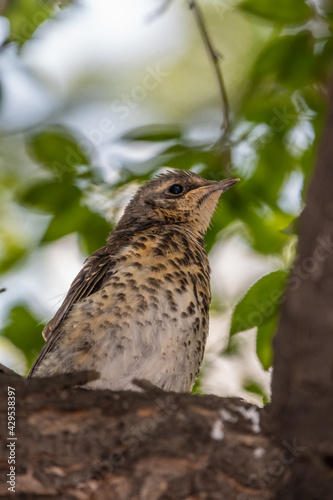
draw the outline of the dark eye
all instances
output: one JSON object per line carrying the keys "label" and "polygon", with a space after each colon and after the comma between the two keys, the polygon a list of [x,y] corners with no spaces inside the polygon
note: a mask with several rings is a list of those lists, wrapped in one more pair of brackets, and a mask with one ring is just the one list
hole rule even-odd
{"label": "dark eye", "polygon": [[169,188],[169,192],[175,195],[177,195],[183,192],[183,186],[182,186],[178,184],[174,184]]}

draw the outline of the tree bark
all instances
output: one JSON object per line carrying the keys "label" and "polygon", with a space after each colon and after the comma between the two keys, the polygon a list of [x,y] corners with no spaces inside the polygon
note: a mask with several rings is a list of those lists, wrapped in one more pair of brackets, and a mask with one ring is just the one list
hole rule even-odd
{"label": "tree bark", "polygon": [[[302,461],[295,462],[286,484],[281,484],[281,499],[295,498],[320,500],[333,498],[333,82],[332,80],[329,95],[329,114],[318,154],[317,164],[307,197],[307,204],[301,216],[298,257],[290,278],[285,300],[282,308],[279,326],[274,342],[274,368],[272,386],[272,403],[270,411],[273,425],[271,430],[279,441],[295,439],[305,449]],[[292,491],[294,496],[288,496],[288,491]]]}
{"label": "tree bark", "polygon": [[[1,420],[1,429],[7,428],[7,387],[15,388],[16,412],[15,448],[16,456],[15,498],[113,499],[117,500],[134,499],[146,500],[163,499],[207,499],[267,500],[273,498],[272,489],[285,473],[290,462],[296,460],[299,452],[295,443],[285,443],[283,451],[262,431],[263,411],[239,399],[223,399],[213,396],[195,396],[158,391],[138,392],[87,391],[83,389],[72,389],[65,386],[82,380],[68,376],[26,380],[14,375],[2,375]],[[4,498],[11,498],[7,482],[9,448],[6,448],[8,432],[1,435],[2,444],[0,494]]]}
{"label": "tree bark", "polygon": [[[142,392],[88,391],[72,388],[95,374],[84,374],[25,380],[6,370],[0,373],[1,390],[0,407],[1,450],[0,461],[0,496],[13,499],[13,493],[9,490],[11,478],[15,476],[15,498],[34,499],[56,498],[86,500],[108,499],[123,500],[219,499],[236,500],[328,500],[333,498],[333,404],[332,389],[333,367],[333,139],[333,86],[331,86],[329,117],[320,148],[314,176],[309,192],[307,206],[302,215],[298,258],[290,280],[274,345],[275,349],[272,404],[262,410],[239,399],[169,393],[148,389]],[[14,395],[16,428],[11,431],[12,419],[8,427],[8,386]],[[9,462],[14,453],[15,461],[12,470]]]}

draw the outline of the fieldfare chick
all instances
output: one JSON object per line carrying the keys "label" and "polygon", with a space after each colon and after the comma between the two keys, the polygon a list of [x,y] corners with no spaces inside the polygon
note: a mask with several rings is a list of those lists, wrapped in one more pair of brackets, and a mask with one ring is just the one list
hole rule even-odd
{"label": "fieldfare chick", "polygon": [[74,280],[59,310],[42,332],[47,341],[30,371],[29,377],[40,377],[84,370],[94,370],[100,373],[100,379],[88,383],[85,387],[93,389],[132,390],[136,388],[132,383],[132,379],[145,379],[164,390],[180,392],[191,391],[200,368],[207,338],[211,297],[210,286],[210,269],[203,238],[220,196],[240,179],[227,179],[220,182],[208,181],[190,171],[173,170],[161,175],[140,188],[125,210],[124,214],[114,230],[109,235],[106,246],[98,250],[87,259],[83,268]]}

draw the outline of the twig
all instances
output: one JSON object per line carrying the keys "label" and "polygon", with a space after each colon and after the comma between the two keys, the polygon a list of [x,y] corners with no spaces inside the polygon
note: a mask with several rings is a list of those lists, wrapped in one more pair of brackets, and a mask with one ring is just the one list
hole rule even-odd
{"label": "twig", "polygon": [[190,8],[194,13],[199,30],[202,38],[213,64],[218,84],[221,99],[223,116],[221,143],[222,149],[222,154],[225,170],[229,172],[231,163],[230,140],[230,111],[229,104],[222,73],[219,62],[221,55],[215,48],[209,34],[201,11],[196,0],[189,0],[188,4]]}
{"label": "twig", "polygon": [[154,20],[162,14],[168,9],[172,2],[172,0],[163,0],[160,6],[153,12],[147,16],[147,22],[150,22]]}
{"label": "twig", "polygon": [[160,394],[161,393],[165,393],[165,391],[151,383],[149,380],[143,379],[136,379],[136,378],[132,380],[132,382],[133,384],[147,392],[151,392]]}
{"label": "twig", "polygon": [[31,387],[36,383],[38,387],[43,388],[49,388],[62,387],[60,388],[83,386],[89,382],[100,379],[100,373],[94,370],[86,370],[86,371],[67,373],[60,374],[47,377],[38,377],[28,378],[27,381]]}
{"label": "twig", "polygon": [[9,2],[9,0],[0,0],[0,15],[2,15],[7,6]]}

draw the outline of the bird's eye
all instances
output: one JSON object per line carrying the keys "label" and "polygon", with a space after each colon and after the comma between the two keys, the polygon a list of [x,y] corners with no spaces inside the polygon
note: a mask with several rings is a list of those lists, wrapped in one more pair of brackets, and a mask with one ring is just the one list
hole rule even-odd
{"label": "bird's eye", "polygon": [[183,191],[183,186],[179,184],[174,184],[169,188],[169,192],[175,195],[181,194]]}

